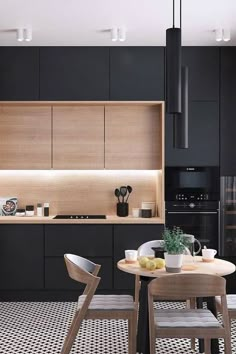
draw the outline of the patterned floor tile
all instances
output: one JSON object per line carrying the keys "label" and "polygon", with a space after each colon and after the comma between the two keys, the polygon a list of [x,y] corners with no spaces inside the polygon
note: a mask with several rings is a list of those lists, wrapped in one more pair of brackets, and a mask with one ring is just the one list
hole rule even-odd
{"label": "patterned floor tile", "polygon": [[[59,354],[70,323],[76,308],[76,302],[2,302],[0,305],[1,316],[0,327],[0,354]],[[127,321],[121,320],[118,321],[114,320],[88,320],[84,322],[71,351],[71,354],[123,354],[127,353]],[[167,339],[158,339],[156,347],[156,354],[189,354],[198,353],[190,350],[189,340]],[[232,323],[232,342],[233,344],[232,353],[236,353],[236,321]],[[180,308],[184,306],[182,303],[174,304],[166,302],[161,305],[165,308],[172,308],[177,305]],[[224,353],[223,344],[221,341],[220,345],[222,354]]]}

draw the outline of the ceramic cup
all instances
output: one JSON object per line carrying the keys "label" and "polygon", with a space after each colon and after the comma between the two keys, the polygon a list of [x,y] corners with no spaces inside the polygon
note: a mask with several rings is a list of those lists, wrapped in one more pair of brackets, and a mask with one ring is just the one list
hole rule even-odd
{"label": "ceramic cup", "polygon": [[217,253],[218,252],[214,249],[202,249],[202,257],[203,261],[208,262],[209,262],[213,261],[215,256]]}
{"label": "ceramic cup", "polygon": [[125,250],[125,261],[128,263],[133,263],[137,261],[138,253],[138,251],[136,250]]}
{"label": "ceramic cup", "polygon": [[140,209],[138,208],[132,208],[132,215],[135,219],[136,218],[140,217]]}

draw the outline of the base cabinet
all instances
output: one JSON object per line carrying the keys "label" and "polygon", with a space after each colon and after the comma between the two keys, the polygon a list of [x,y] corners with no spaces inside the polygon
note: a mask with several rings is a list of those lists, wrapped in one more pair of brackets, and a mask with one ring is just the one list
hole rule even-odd
{"label": "base cabinet", "polygon": [[0,290],[30,290],[43,289],[44,285],[44,242],[43,225],[0,225]]}

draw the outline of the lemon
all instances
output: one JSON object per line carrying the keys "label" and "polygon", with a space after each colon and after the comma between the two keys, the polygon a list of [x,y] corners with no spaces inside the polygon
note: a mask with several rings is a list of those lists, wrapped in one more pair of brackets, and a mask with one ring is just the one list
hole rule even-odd
{"label": "lemon", "polygon": [[161,268],[165,267],[165,260],[161,258],[155,258],[154,261],[157,269],[161,269]]}
{"label": "lemon", "polygon": [[149,260],[146,264],[146,268],[149,270],[155,270],[156,268],[156,264],[154,260]]}
{"label": "lemon", "polygon": [[140,257],[138,260],[141,267],[145,268],[146,267],[146,263],[150,260],[148,258],[143,256],[144,257]]}

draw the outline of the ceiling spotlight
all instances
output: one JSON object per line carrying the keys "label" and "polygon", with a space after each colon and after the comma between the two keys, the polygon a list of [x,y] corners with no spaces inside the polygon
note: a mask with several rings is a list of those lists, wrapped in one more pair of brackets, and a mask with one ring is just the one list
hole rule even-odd
{"label": "ceiling spotlight", "polygon": [[230,29],[223,29],[223,40],[226,41],[230,41],[231,38],[230,33]]}
{"label": "ceiling spotlight", "polygon": [[114,42],[118,40],[118,29],[119,28],[115,27],[111,29],[111,40]]}
{"label": "ceiling spotlight", "polygon": [[24,31],[24,35],[25,41],[29,41],[28,42],[32,40],[32,29],[30,28],[25,28]]}
{"label": "ceiling spotlight", "polygon": [[18,30],[17,28],[17,41],[22,42],[24,39],[24,35],[23,28],[19,28]]}
{"label": "ceiling spotlight", "polygon": [[220,27],[219,29],[216,29],[215,32],[215,40],[218,42],[223,40],[223,31]]}
{"label": "ceiling spotlight", "polygon": [[118,33],[119,41],[125,41],[126,39],[126,29],[124,27],[120,27],[122,28],[119,28]]}

